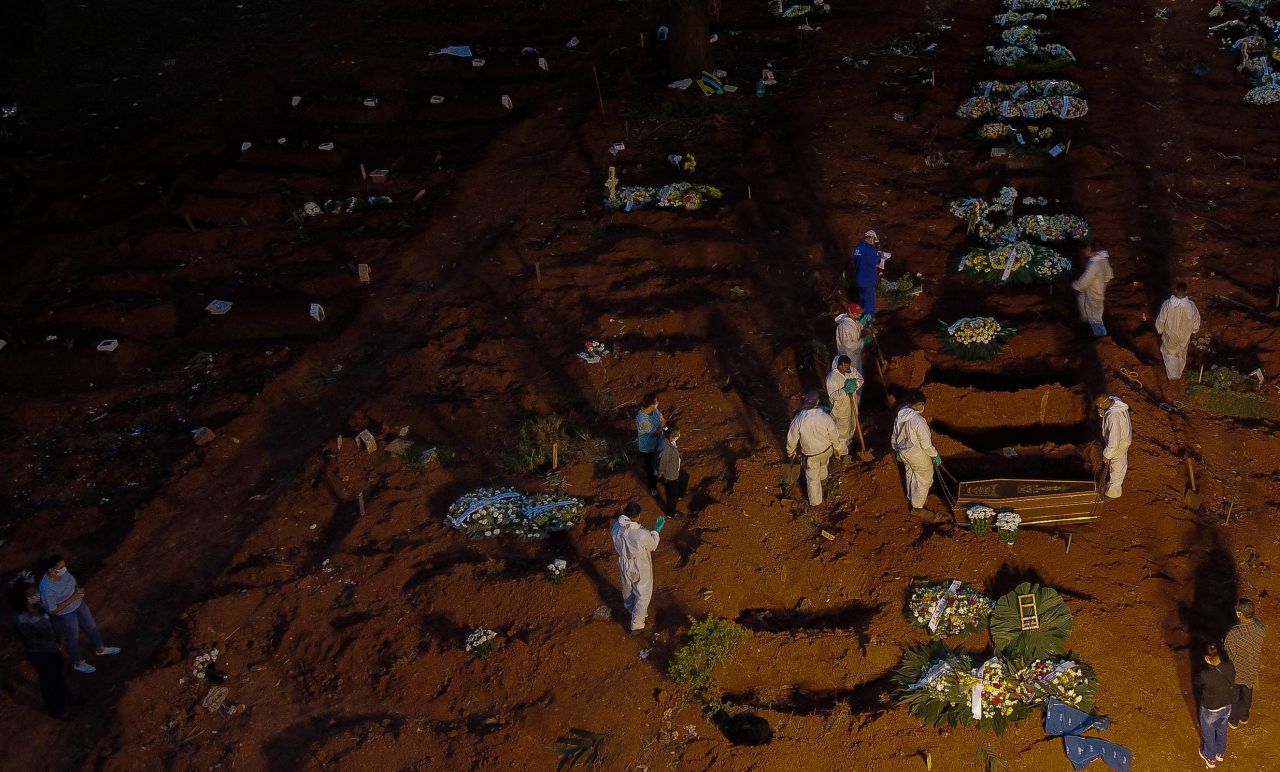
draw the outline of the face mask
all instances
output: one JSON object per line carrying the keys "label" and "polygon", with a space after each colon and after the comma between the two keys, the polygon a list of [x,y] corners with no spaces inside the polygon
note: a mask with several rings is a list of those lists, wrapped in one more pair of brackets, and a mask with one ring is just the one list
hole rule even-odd
{"label": "face mask", "polygon": [[38,606],[39,602],[39,595],[33,596],[27,598],[27,603],[31,606]]}
{"label": "face mask", "polygon": [[60,578],[66,574],[67,570],[65,567],[57,569],[50,570],[50,575],[56,578]]}

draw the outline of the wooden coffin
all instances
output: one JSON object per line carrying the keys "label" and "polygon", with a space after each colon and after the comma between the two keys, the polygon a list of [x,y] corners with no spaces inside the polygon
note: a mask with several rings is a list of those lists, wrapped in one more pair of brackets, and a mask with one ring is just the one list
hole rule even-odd
{"label": "wooden coffin", "polygon": [[1023,525],[1085,521],[1096,519],[1101,516],[1102,500],[1095,481],[1066,480],[991,479],[958,483],[956,501],[953,514],[958,525],[967,525],[966,507],[975,504],[984,504],[998,511],[1005,509],[1016,511],[1021,517]]}

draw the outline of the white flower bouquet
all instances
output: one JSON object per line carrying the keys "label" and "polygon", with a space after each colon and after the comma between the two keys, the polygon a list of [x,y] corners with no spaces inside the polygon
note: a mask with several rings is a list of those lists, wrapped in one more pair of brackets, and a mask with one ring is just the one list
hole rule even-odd
{"label": "white flower bouquet", "polygon": [[209,670],[213,668],[220,654],[218,648],[214,648],[195,657],[192,675],[201,681],[207,677]]}
{"label": "white flower bouquet", "polygon": [[528,497],[513,488],[503,488],[482,488],[462,496],[449,509],[446,519],[446,525],[465,532],[473,538],[491,538],[504,535],[512,535],[528,541],[546,538],[553,533],[567,530],[581,523],[586,507],[580,499],[558,495],[541,495]]}
{"label": "white flower bouquet", "polygon": [[1021,99],[1029,97],[1076,96],[1082,92],[1082,88],[1073,81],[1057,79],[1046,79],[1006,83],[999,81],[981,81],[976,84],[973,92],[977,95],[1002,97]]}
{"label": "white flower bouquet", "polygon": [[1004,0],[1005,7],[1013,11],[1043,10],[1056,12],[1063,11],[1084,9],[1089,7],[1087,0]]}
{"label": "white flower bouquet", "polygon": [[450,527],[464,531],[473,538],[491,538],[508,532],[518,523],[524,520],[524,513],[529,503],[527,497],[513,488],[499,488],[488,487],[478,489],[461,497],[450,506],[445,521]]}
{"label": "white flower bouquet", "polygon": [[1244,97],[1245,102],[1254,105],[1267,105],[1280,103],[1280,73],[1272,72],[1262,78],[1258,85],[1248,91]]}
{"label": "white flower bouquet", "polygon": [[957,117],[978,119],[991,117],[1008,120],[1017,119],[1039,120],[1044,119],[1060,119],[1067,120],[1082,117],[1088,113],[1088,102],[1082,98],[1066,95],[1058,95],[1032,98],[1021,101],[1012,98],[999,100],[985,94],[965,99],[956,110]]}
{"label": "white flower bouquet", "polygon": [[562,584],[567,578],[568,572],[567,562],[561,558],[557,558],[545,567],[549,581],[554,585]]}
{"label": "white flower bouquet", "polygon": [[620,209],[628,212],[653,206],[670,209],[699,210],[708,202],[720,199],[723,195],[720,189],[714,186],[687,182],[677,182],[660,187],[638,186],[615,187],[606,197],[605,204],[609,209]]}
{"label": "white flower bouquet", "polygon": [[1049,283],[1061,280],[1068,276],[1072,267],[1069,259],[1049,248],[1020,241],[997,247],[979,247],[961,256],[955,263],[955,271],[969,275],[981,282],[996,284],[1008,283],[1021,285],[1037,283]]}
{"label": "white flower bouquet", "polygon": [[464,650],[468,653],[482,658],[491,655],[496,648],[497,632],[484,628],[478,628],[469,634],[464,643]]}
{"label": "white flower bouquet", "polygon": [[1040,21],[1048,21],[1048,16],[1043,13],[1021,13],[1014,11],[1010,11],[993,17],[994,23],[1001,27]]}
{"label": "white flower bouquet", "polygon": [[1021,517],[1015,512],[1010,510],[1006,510],[997,513],[996,518],[996,529],[1001,540],[1007,544],[1012,544],[1016,542],[1018,537],[1018,529],[1021,522]]}
{"label": "white flower bouquet", "polygon": [[1097,686],[1097,676],[1094,670],[1087,665],[1068,659],[1053,658],[1035,660],[1016,674],[1025,686],[1025,700],[1036,705],[1053,697],[1068,705],[1087,712],[1092,710]]}
{"label": "white flower bouquet", "polygon": [[976,504],[966,507],[966,516],[970,524],[972,531],[975,535],[982,536],[989,533],[994,522],[996,514],[995,510],[990,507],[979,504]]}
{"label": "white flower bouquet", "polygon": [[964,317],[949,325],[944,325],[942,336],[943,347],[945,351],[966,360],[982,360],[994,358],[1002,349],[1005,341],[1017,333],[1014,328],[1002,325],[992,317]]}
{"label": "white flower bouquet", "polygon": [[974,587],[959,580],[954,580],[948,583],[926,584],[912,588],[907,609],[907,620],[914,626],[928,630],[932,637],[968,636],[986,628],[989,616],[994,605],[993,601]]}

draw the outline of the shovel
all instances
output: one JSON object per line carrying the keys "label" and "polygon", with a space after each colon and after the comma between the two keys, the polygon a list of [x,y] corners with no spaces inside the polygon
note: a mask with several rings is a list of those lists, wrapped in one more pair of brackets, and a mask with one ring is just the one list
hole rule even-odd
{"label": "shovel", "polygon": [[790,465],[783,481],[783,494],[782,498],[785,500],[793,500],[796,486],[801,461],[801,457],[798,454],[796,458]]}
{"label": "shovel", "polygon": [[853,413],[853,421],[855,426],[861,449],[857,457],[863,462],[870,462],[874,460],[874,455],[867,449],[860,421],[858,403],[855,397],[851,395],[850,398],[852,403]]}
{"label": "shovel", "polygon": [[884,372],[884,367],[885,361],[883,357],[876,333],[872,329],[871,336],[876,347],[875,356],[875,361],[881,384],[884,391],[887,405],[892,408],[897,406],[897,400],[889,391]]}
{"label": "shovel", "polygon": [[1202,505],[1201,498],[1198,493],[1196,483],[1193,462],[1189,456],[1185,458],[1189,476],[1188,489],[1184,493],[1184,502],[1193,509],[1199,510]]}

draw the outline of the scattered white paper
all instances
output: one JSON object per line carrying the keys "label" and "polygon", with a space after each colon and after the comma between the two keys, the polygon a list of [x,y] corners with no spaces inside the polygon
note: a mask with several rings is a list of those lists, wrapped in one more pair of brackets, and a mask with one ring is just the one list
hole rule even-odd
{"label": "scattered white paper", "polygon": [[693,84],[693,80],[690,78],[680,79],[669,84],[668,88],[679,90],[684,90],[688,88]]}
{"label": "scattered white paper", "polygon": [[333,142],[323,142],[318,147],[319,150],[327,152],[333,150],[335,146]]}
{"label": "scattered white paper", "polygon": [[295,107],[299,105],[302,100],[302,96],[298,96],[294,95],[291,100],[291,106]]}
{"label": "scattered white paper", "polygon": [[242,142],[241,147],[240,145],[240,150],[242,154],[248,151],[252,146],[252,142]]}
{"label": "scattered white paper", "polygon": [[120,342],[116,339],[106,339],[97,344],[97,350],[101,352],[114,352],[118,347]]}

